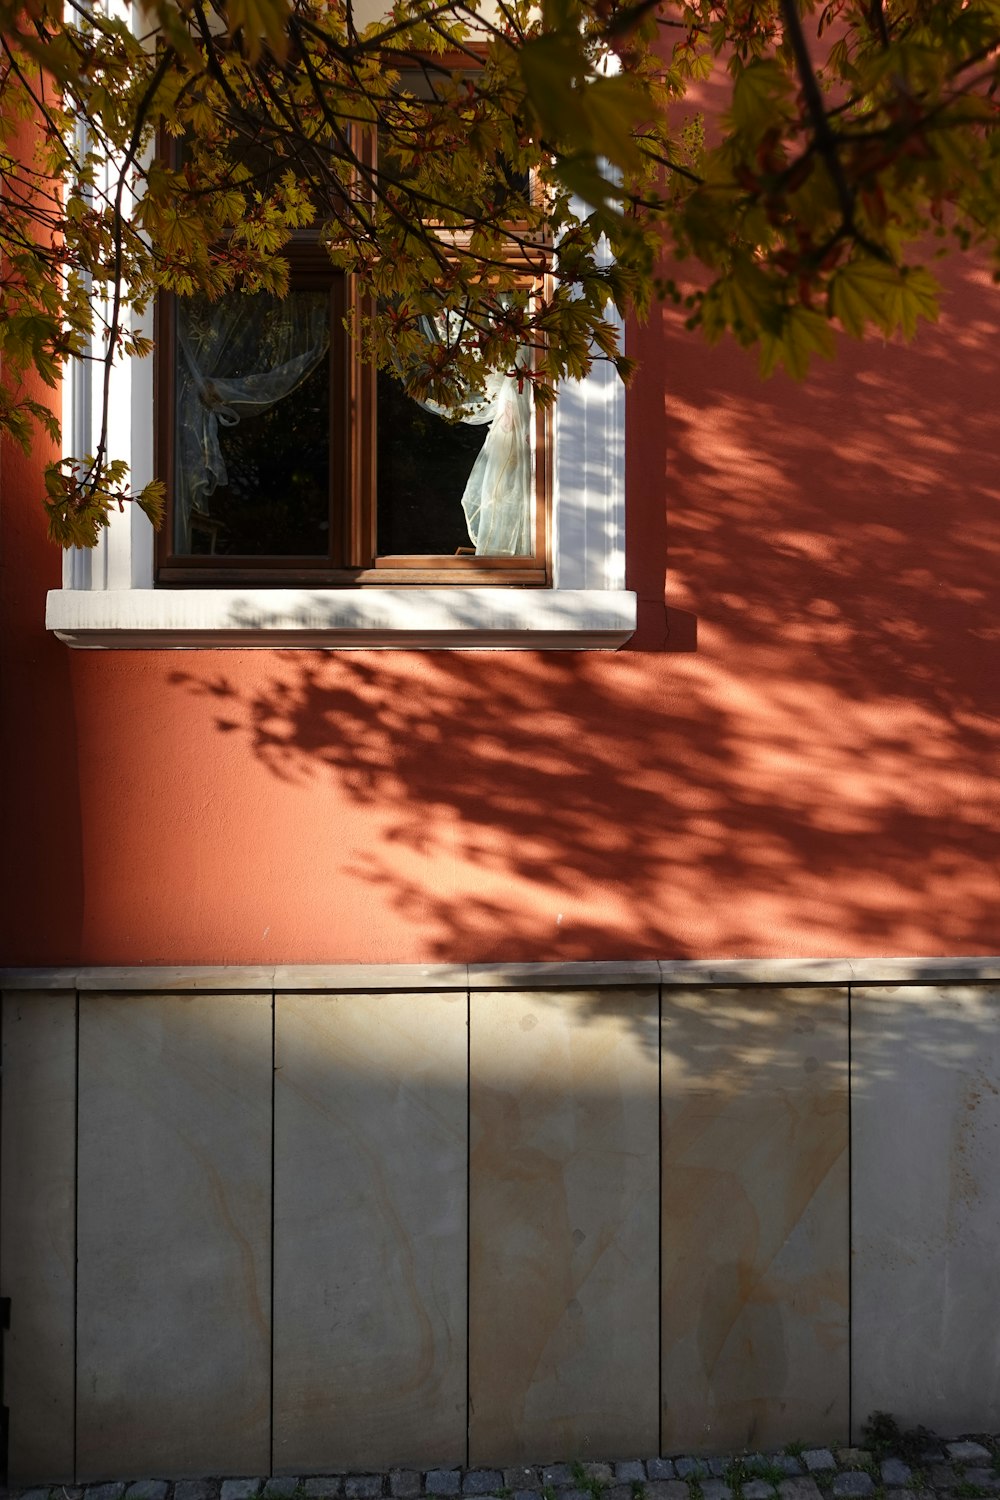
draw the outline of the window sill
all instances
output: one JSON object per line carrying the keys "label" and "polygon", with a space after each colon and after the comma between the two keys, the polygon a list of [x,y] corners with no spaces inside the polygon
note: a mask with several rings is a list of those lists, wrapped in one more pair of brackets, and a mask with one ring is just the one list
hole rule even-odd
{"label": "window sill", "polygon": [[71,647],[87,649],[288,649],[617,649],[635,633],[636,594],[617,590],[544,590],[480,587],[442,588],[375,587],[361,590],[244,588],[222,589],[53,590],[47,595],[46,626]]}

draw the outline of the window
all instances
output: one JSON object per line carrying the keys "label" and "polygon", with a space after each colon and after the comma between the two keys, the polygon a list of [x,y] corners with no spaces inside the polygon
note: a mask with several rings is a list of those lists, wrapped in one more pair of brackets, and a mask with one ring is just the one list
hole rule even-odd
{"label": "window", "polygon": [[[466,489],[483,447],[480,427],[446,420],[407,398],[390,376],[370,374],[351,350],[341,321],[352,287],[302,245],[293,251],[293,290],[281,313],[260,303],[249,321],[238,310],[160,309],[156,361],[125,362],[112,373],[110,438],[113,451],[129,458],[136,488],[158,472],[173,480],[174,518],[159,540],[137,507],[115,517],[98,550],[66,556],[63,588],[49,594],[46,624],[71,646],[100,649],[271,647],[617,648],[635,631],[635,596],[624,589],[624,393],[612,367],[598,363],[587,381],[565,383],[547,427],[532,415],[526,422],[527,520],[521,539],[506,550],[476,549],[464,523]],[[85,363],[68,371],[63,386],[67,451],[91,451],[97,398]],[[216,358],[219,346],[249,329],[254,336],[231,365]],[[201,387],[196,404],[184,384]]]}
{"label": "window", "polygon": [[[322,253],[300,245],[292,248],[292,286],[286,298],[232,293],[217,302],[163,297],[158,313],[157,472],[166,478],[170,505],[158,546],[157,581],[162,585],[234,582],[273,583],[324,582],[342,586],[399,583],[544,585],[547,581],[547,452],[545,422],[533,407],[529,383],[505,371],[489,378],[486,399],[472,400],[453,415],[431,402],[414,401],[388,372],[375,373],[360,361],[343,324],[352,284],[324,265]],[[426,326],[442,342],[461,337],[461,318],[444,316]]]}
{"label": "window", "polygon": [[[635,632],[636,596],[625,589],[624,392],[613,368],[599,363],[585,382],[567,381],[560,390],[551,426],[550,585],[540,588],[471,585],[340,588],[322,583],[260,587],[242,582],[214,587],[155,587],[154,532],[146,517],[133,506],[115,517],[97,549],[65,554],[63,587],[48,594],[45,623],[68,645],[87,649],[354,648],[403,647],[411,649],[617,649]],[[149,360],[125,363],[113,373],[110,435],[116,452],[129,457],[135,485],[142,486],[153,474],[153,365]],[[68,370],[62,394],[67,451],[88,451],[98,416],[87,365]]]}

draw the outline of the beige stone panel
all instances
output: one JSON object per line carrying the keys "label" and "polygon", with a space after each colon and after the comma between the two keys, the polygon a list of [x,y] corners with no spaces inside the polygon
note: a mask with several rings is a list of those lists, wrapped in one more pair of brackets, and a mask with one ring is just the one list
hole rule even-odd
{"label": "beige stone panel", "polygon": [[132,995],[120,993],[80,997],[80,1057],[78,1266],[78,1476],[81,1480],[119,1475],[186,1476],[269,1472],[272,1011],[269,995]]}
{"label": "beige stone panel", "polygon": [[464,1462],[466,1409],[467,1001],[464,993],[278,995],[276,1002],[274,1325],[274,1472],[328,1472],[337,1468],[430,1467]]}
{"label": "beige stone panel", "polygon": [[0,1173],[0,1294],[11,1299],[10,1326],[4,1339],[4,1395],[9,1411],[8,1481],[12,1485],[74,1480],[74,1311],[76,1071],[76,998],[73,992],[8,992],[2,997],[3,1073]]}
{"label": "beige stone panel", "polygon": [[778,1448],[789,1441],[844,1441],[848,1424],[849,1183],[848,1178],[848,1020],[846,988],[826,989],[705,989],[665,992],[663,1004],[662,1364],[663,1452]]}
{"label": "beige stone panel", "polygon": [[654,1453],[658,1442],[658,991],[654,988],[582,992],[488,993],[471,996],[470,1461],[475,1464]]}
{"label": "beige stone panel", "polygon": [[1000,1302],[1000,985],[964,987],[896,986],[852,989],[852,1147],[853,1237],[852,1315],[853,1419],[857,1433],[873,1410],[890,1410],[905,1427],[921,1424],[944,1434],[994,1430],[1000,1405],[1000,1342],[997,1313]]}

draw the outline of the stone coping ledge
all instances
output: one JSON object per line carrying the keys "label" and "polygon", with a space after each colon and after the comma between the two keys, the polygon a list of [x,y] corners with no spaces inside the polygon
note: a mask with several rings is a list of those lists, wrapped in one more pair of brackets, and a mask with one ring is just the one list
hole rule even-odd
{"label": "stone coping ledge", "polygon": [[29,967],[0,969],[0,989],[13,990],[270,992],[325,991],[359,992],[441,990],[529,990],[661,985],[667,988],[711,987],[861,985],[938,985],[1000,981],[1000,956],[955,958],[771,959],[655,960],[449,965],[445,964],[185,966]]}

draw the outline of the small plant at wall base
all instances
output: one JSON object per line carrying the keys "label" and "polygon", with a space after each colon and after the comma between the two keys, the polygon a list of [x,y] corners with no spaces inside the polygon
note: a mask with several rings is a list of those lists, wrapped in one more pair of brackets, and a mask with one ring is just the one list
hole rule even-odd
{"label": "small plant at wall base", "polygon": [[[364,24],[347,0],[142,0],[132,11],[51,0],[0,0],[0,358],[0,429],[27,448],[38,425],[55,437],[54,411],[35,394],[34,375],[54,392],[67,357],[91,358],[105,399],[93,451],[50,467],[43,499],[55,541],[92,546],[113,510],[134,499],[156,520],[164,497],[158,480],[133,497],[106,420],[112,363],[151,352],[143,323],[157,294],[284,293],[289,242],[306,230],[356,290],[353,330],[367,357],[396,376],[411,394],[447,405],[532,349],[519,374],[542,403],[599,357],[631,375],[606,309],[643,312],[655,294],[682,300],[690,328],[759,348],[761,368],[804,375],[812,356],[833,353],[835,332],[913,335],[919,321],[936,317],[936,284],[927,262],[944,245],[981,246],[996,262],[1000,240],[1000,134],[997,130],[1000,24],[991,0],[854,0],[668,3],[657,0],[395,0],[390,19]],[[722,116],[706,131],[699,92],[710,77],[726,83]],[[427,328],[443,315],[460,321],[463,335],[446,345]],[[657,276],[662,247],[678,267],[673,280]]]}
{"label": "small plant at wall base", "polygon": [[922,1425],[910,1429],[902,1429],[894,1415],[876,1410],[869,1416],[862,1429],[864,1441],[876,1460],[889,1456],[899,1457],[908,1464],[920,1464],[925,1452],[935,1444],[935,1435]]}
{"label": "small plant at wall base", "polygon": [[578,1488],[590,1496],[592,1500],[601,1500],[607,1487],[607,1483],[602,1479],[588,1472],[582,1463],[577,1462],[572,1465],[573,1478]]}
{"label": "small plant at wall base", "polygon": [[788,1476],[787,1471],[774,1462],[759,1458],[749,1461],[743,1458],[736,1458],[727,1465],[723,1472],[722,1479],[737,1493],[741,1493],[744,1485],[756,1479],[764,1480],[777,1488]]}

